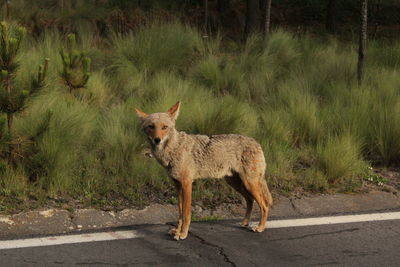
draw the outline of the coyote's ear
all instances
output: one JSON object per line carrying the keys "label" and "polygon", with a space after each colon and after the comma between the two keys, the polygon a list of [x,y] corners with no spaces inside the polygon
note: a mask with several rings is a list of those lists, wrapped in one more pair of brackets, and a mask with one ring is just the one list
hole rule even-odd
{"label": "coyote's ear", "polygon": [[175,105],[170,108],[167,112],[171,117],[172,118],[175,120],[176,120],[179,114],[180,106],[181,102],[179,100]]}
{"label": "coyote's ear", "polygon": [[143,120],[149,115],[136,108],[135,109],[136,113],[139,119]]}

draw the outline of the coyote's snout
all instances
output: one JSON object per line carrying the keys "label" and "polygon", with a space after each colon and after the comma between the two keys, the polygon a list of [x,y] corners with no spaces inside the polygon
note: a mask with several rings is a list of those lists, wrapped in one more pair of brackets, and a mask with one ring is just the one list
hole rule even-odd
{"label": "coyote's snout", "polygon": [[251,229],[256,232],[262,232],[265,228],[269,210],[272,203],[272,197],[265,180],[265,170],[266,166],[263,152],[260,145],[252,138],[234,134],[209,136],[201,135],[192,135],[177,131],[175,127],[175,122],[179,113],[180,102],[178,102],[165,113],[159,113],[147,114],[137,109],[136,112],[141,121],[143,129],[150,141],[152,153],[161,165],[166,169],[169,176],[175,184],[178,194],[179,218],[176,228],[169,230],[176,240],[187,238],[191,217],[191,205],[192,183],[195,179],[204,178],[223,178],[246,199],[247,207],[246,213],[242,226],[248,226],[254,199],[259,204],[261,212],[261,217],[258,225]]}

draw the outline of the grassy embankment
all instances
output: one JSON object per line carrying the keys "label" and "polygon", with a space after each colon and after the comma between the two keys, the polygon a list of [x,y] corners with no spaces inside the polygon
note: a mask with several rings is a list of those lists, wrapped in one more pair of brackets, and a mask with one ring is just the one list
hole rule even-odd
{"label": "grassy embankment", "polygon": [[[266,157],[269,183],[275,192],[290,192],[294,190],[304,190],[313,192],[354,191],[360,187],[364,178],[370,175],[370,164],[388,165],[397,163],[400,157],[400,42],[388,44],[370,42],[369,47],[365,83],[359,88],[355,79],[356,61],[356,46],[331,39],[321,40],[307,35],[299,37],[280,30],[274,32],[267,43],[256,37],[249,39],[245,45],[222,40],[219,36],[203,39],[201,34],[192,28],[173,23],[145,27],[136,32],[122,36],[109,34],[109,38],[99,38],[98,34],[84,28],[77,32],[79,47],[87,52],[92,60],[92,74],[86,87],[71,95],[59,76],[62,66],[59,51],[65,43],[65,36],[56,31],[45,32],[39,39],[27,36],[19,58],[20,66],[16,80],[17,86],[27,86],[38,62],[50,57],[50,66],[45,88],[29,99],[24,110],[15,116],[14,131],[11,139],[4,133],[0,140],[0,211],[12,210],[17,202],[22,207],[32,199],[39,204],[54,198],[59,204],[73,198],[85,204],[116,205],[127,203],[138,205],[152,201],[176,201],[173,188],[164,171],[156,162],[142,155],[147,142],[139,129],[133,107],[138,107],[147,112],[163,111],[180,99],[183,103],[176,128],[195,134],[238,133],[254,137],[262,144]],[[222,182],[211,180],[196,182],[194,196],[196,200],[212,203],[240,198]],[[15,155],[13,164],[8,164],[9,142],[13,143]],[[0,131],[6,133],[6,122]]]}

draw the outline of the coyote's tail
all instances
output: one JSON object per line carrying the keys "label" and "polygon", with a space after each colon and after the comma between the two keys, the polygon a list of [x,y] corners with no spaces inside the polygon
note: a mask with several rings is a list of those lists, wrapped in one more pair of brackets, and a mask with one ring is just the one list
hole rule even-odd
{"label": "coyote's tail", "polygon": [[261,187],[265,201],[270,208],[273,204],[273,199],[267,184],[265,179],[262,179],[261,183]]}

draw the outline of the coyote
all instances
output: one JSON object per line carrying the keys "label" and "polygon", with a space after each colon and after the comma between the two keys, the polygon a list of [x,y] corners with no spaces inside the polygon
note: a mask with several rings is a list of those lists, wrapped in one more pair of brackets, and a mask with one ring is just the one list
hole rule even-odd
{"label": "coyote", "polygon": [[175,129],[175,122],[178,116],[181,104],[179,101],[165,113],[159,113],[147,114],[135,108],[137,115],[140,119],[142,127],[150,142],[152,154],[165,169],[172,180],[177,190],[178,196],[179,218],[176,227],[169,231],[177,241],[187,238],[191,217],[191,205],[192,183],[195,179],[204,178],[222,178],[245,198],[247,206],[245,217],[242,223],[243,227],[248,226],[252,210],[254,198],[260,207],[261,217],[258,225],[251,228],[255,232],[262,232],[265,228],[269,210],[272,203],[272,197],[265,180],[265,172],[266,164],[261,146],[252,138],[234,134],[208,136],[204,135],[192,135]]}

